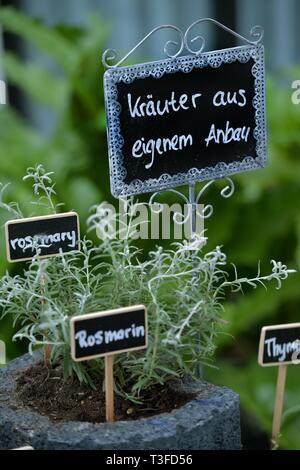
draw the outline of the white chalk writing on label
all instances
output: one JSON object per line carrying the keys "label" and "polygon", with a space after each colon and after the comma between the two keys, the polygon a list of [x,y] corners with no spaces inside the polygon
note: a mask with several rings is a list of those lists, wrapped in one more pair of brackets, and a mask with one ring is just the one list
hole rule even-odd
{"label": "white chalk writing on label", "polygon": [[221,106],[225,106],[233,104],[239,106],[239,107],[243,107],[245,106],[247,102],[245,94],[247,90],[241,89],[237,91],[239,92],[226,92],[221,90],[217,92],[214,96],[213,101],[214,106],[218,107]]}
{"label": "white chalk writing on label", "polygon": [[129,111],[132,118],[139,118],[147,116],[149,117],[162,116],[171,112],[177,112],[183,110],[188,110],[191,106],[196,109],[198,100],[202,94],[200,93],[195,93],[190,97],[184,93],[177,98],[174,91],[172,90],[170,99],[163,100],[159,99],[155,101],[152,94],[147,94],[146,100],[142,101],[141,96],[136,97],[134,103],[130,92],[127,96]]}
{"label": "white chalk writing on label", "polygon": [[88,335],[87,330],[80,330],[75,334],[75,338],[78,342],[80,348],[86,348],[96,346],[94,345],[109,344],[118,341],[120,341],[136,337],[145,337],[145,329],[143,325],[137,326],[133,323],[130,327],[126,328],[117,330],[100,330],[93,334]]}
{"label": "white chalk writing on label", "polygon": [[153,139],[146,141],[144,137],[142,137],[135,142],[132,148],[132,156],[136,158],[140,158],[147,154],[151,156],[150,162],[144,165],[146,169],[151,168],[154,162],[156,155],[162,155],[167,153],[171,151],[175,151],[182,150],[187,147],[193,145],[193,139],[190,133],[187,135],[175,135],[170,138],[159,138],[155,140]]}
{"label": "white chalk writing on label", "polygon": [[290,342],[280,344],[276,342],[276,337],[272,337],[272,338],[265,339],[265,343],[267,346],[267,356],[277,358],[281,362],[286,360],[288,354],[289,354],[296,351],[300,351],[300,339]]}
{"label": "white chalk writing on label", "polygon": [[[128,107],[131,118],[135,119],[138,118],[161,116],[188,110],[192,108],[196,109],[201,106],[201,101],[204,91],[191,94],[184,93],[177,95],[173,90],[168,99],[155,99],[152,93],[148,93],[144,99],[140,96],[134,99],[131,93],[127,94]],[[150,154],[150,159],[145,165],[145,169],[149,169],[153,166],[156,156],[166,154],[172,151],[181,151],[188,147],[193,146],[194,140],[192,134],[184,135],[176,135],[169,137],[162,137],[147,140],[143,137],[139,138],[133,143],[131,154],[133,158],[140,158]],[[228,144],[232,142],[248,141],[251,128],[249,126],[231,127],[230,123],[227,119],[224,129],[216,127],[214,123],[211,126],[207,138],[204,139],[207,147],[212,143],[217,144]],[[244,107],[247,103],[246,90],[241,88],[236,91],[217,90],[213,96],[212,101],[213,106],[217,108],[223,108],[227,106],[232,106]]]}
{"label": "white chalk writing on label", "polygon": [[76,233],[73,229],[73,231],[63,232],[58,232],[51,234],[43,234],[32,236],[28,236],[17,238],[10,240],[10,245],[13,250],[21,249],[24,251],[30,249],[34,250],[35,248],[42,247],[49,247],[54,244],[63,242],[67,241],[69,242],[67,246],[71,248],[76,248]]}
{"label": "white chalk writing on label", "polygon": [[215,124],[212,124],[208,136],[205,140],[207,148],[211,141],[217,144],[224,143],[222,144],[227,144],[233,141],[239,142],[244,141],[247,143],[250,131],[250,127],[245,126],[236,128],[231,127],[229,121],[227,120],[225,129],[216,129]]}

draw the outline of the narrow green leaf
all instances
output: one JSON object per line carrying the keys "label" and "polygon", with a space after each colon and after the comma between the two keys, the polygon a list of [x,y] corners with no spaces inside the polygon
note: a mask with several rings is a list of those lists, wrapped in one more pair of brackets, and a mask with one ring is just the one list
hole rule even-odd
{"label": "narrow green leaf", "polygon": [[67,82],[62,79],[56,78],[39,65],[32,63],[26,64],[21,62],[17,57],[9,53],[3,55],[4,68],[7,77],[10,82],[24,90],[32,99],[43,104],[46,104],[56,109],[62,109],[65,104],[67,95],[68,87]]}
{"label": "narrow green leaf", "polygon": [[68,41],[54,29],[42,24],[39,22],[25,15],[10,7],[0,8],[0,24],[2,25],[3,29],[14,33],[27,40],[40,50],[44,52],[55,60],[63,70],[69,73],[73,70],[76,63],[77,57],[76,50],[72,43]]}

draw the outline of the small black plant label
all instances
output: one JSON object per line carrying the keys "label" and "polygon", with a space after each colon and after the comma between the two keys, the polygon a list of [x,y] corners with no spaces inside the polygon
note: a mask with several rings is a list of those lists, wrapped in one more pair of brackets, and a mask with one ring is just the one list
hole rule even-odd
{"label": "small black plant label", "polygon": [[104,76],[104,81],[111,183],[112,192],[115,197],[150,192],[199,181],[213,179],[262,167],[266,164],[265,82],[264,75],[264,46],[248,45],[238,47],[182,57],[125,67],[113,67],[107,70]]}
{"label": "small black plant label", "polygon": [[291,324],[287,324],[268,326],[262,328],[259,349],[259,354],[258,361],[261,366],[274,366],[292,364],[296,364],[300,362],[300,323],[293,323]]}
{"label": "small black plant label", "polygon": [[282,420],[283,405],[284,401],[287,368],[289,364],[300,364],[300,323],[292,323],[290,324],[285,324],[262,327],[259,347],[258,360],[259,364],[264,367],[269,366],[277,366],[278,371],[274,410],[272,430],[272,436],[271,443],[272,449],[277,449]]}
{"label": "small black plant label", "polygon": [[86,360],[118,353],[142,349],[147,347],[147,312],[145,306],[141,305],[136,305],[128,307],[88,314],[74,317],[70,320],[71,350],[72,357],[74,361],[79,361]]}
{"label": "small black plant label", "polygon": [[79,220],[78,213],[72,212],[59,214],[12,220],[7,222],[5,226],[7,255],[8,261],[13,262],[22,261],[31,259],[38,253],[41,258],[58,255],[60,252],[67,253],[78,250],[78,245],[80,237]]}

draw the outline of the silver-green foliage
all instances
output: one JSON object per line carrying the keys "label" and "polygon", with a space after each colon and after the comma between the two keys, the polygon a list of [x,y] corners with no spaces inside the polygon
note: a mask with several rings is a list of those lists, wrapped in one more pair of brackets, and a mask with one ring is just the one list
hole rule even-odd
{"label": "silver-green foliage", "polygon": [[[93,378],[103,378],[103,359],[80,363],[72,362],[70,351],[69,320],[71,316],[136,304],[146,304],[148,311],[149,343],[148,350],[117,355],[115,363],[116,385],[118,392],[132,399],[138,399],[141,390],[156,382],[163,383],[187,373],[195,376],[198,363],[211,363],[215,348],[215,339],[222,329],[222,303],[226,290],[241,291],[243,285],[255,287],[275,279],[278,288],[291,271],[279,262],[272,261],[272,272],[264,277],[259,272],[253,279],[239,278],[236,272],[233,280],[229,280],[226,270],[226,256],[218,245],[213,251],[204,253],[205,238],[197,235],[193,240],[174,243],[171,249],[157,248],[142,259],[141,252],[134,244],[133,235],[138,228],[134,216],[134,202],[130,200],[126,202],[128,224],[124,225],[124,219],[107,210],[103,205],[94,207],[88,221],[89,229],[103,235],[107,224],[112,223],[118,227],[117,237],[106,237],[96,243],[84,237],[80,242],[80,249],[76,252],[45,259],[39,259],[38,251],[30,263],[24,267],[23,274],[12,276],[7,272],[0,281],[0,305],[2,309],[2,316],[11,315],[19,328],[14,339],[24,338],[29,341],[29,351],[47,344],[51,346],[51,361],[62,361],[65,378],[75,374],[79,380],[93,384]],[[53,201],[55,191],[51,176],[40,165],[30,169],[24,179],[32,178],[34,193],[37,197],[37,204],[46,205],[49,211],[56,212],[57,206]],[[4,204],[1,190],[1,207],[9,210],[15,217],[22,215],[17,204]]]}

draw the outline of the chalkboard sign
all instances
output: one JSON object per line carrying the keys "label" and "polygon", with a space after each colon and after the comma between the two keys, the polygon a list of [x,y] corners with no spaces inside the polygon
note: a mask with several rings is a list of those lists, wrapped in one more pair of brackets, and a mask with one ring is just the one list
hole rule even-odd
{"label": "chalkboard sign", "polygon": [[261,366],[269,366],[286,364],[297,363],[300,359],[300,323],[295,323],[291,324],[287,324],[262,327],[259,351],[259,356],[258,361]]}
{"label": "chalkboard sign", "polygon": [[87,360],[111,354],[142,349],[147,347],[147,314],[145,306],[140,305],[78,316],[73,317],[70,322],[71,336],[71,353],[74,361],[78,361]]}
{"label": "chalkboard sign", "polygon": [[79,219],[77,213],[73,212],[64,213],[46,216],[27,218],[8,221],[5,226],[7,254],[8,261],[12,262],[30,260],[36,255],[38,250],[40,258],[57,255],[61,251],[64,253],[72,252],[78,250],[78,242],[80,237],[79,226]]}
{"label": "chalkboard sign", "polygon": [[213,179],[236,173],[259,168],[266,164],[265,82],[264,75],[264,46],[243,46],[235,48],[143,64],[108,69],[105,73],[104,80],[111,187],[112,194],[117,197],[154,191],[199,181]]}

